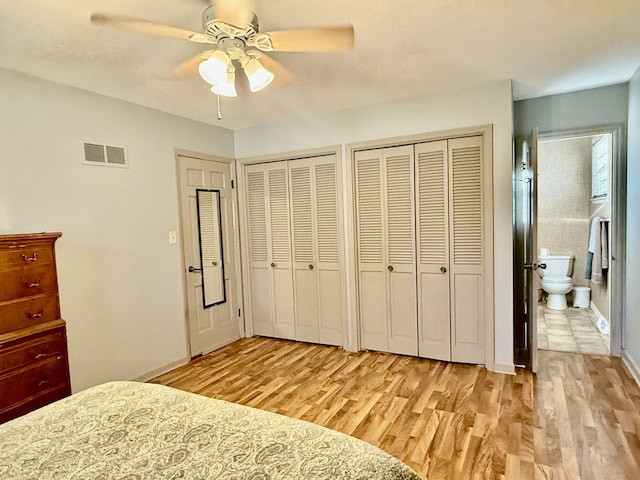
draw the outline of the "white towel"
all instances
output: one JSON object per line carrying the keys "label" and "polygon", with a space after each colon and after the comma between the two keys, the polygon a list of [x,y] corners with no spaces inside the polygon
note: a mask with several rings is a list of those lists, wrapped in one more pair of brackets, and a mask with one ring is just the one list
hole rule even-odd
{"label": "white towel", "polygon": [[604,274],[603,270],[608,269],[608,258],[609,254],[608,249],[608,222],[604,221],[599,221],[597,225],[597,234],[595,240],[595,247],[593,256],[592,281],[595,283],[603,283]]}
{"label": "white towel", "polygon": [[600,223],[601,217],[596,216],[592,219],[591,223],[589,239],[588,248],[588,252],[595,253],[596,251],[596,240],[600,235]]}

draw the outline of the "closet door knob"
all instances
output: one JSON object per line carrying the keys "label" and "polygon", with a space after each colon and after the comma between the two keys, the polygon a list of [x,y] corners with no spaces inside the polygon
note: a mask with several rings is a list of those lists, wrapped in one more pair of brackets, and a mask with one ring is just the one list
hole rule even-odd
{"label": "closet door knob", "polygon": [[274,268],[276,267],[276,264],[272,262],[270,265],[273,269]]}
{"label": "closet door knob", "polygon": [[313,264],[309,264],[308,266],[309,270],[313,270],[314,267]]}
{"label": "closet door knob", "polygon": [[389,272],[392,272],[393,270],[393,266],[389,265],[387,268]]}
{"label": "closet door knob", "polygon": [[440,270],[442,273],[446,273],[447,271],[446,267],[442,266],[440,269]]}

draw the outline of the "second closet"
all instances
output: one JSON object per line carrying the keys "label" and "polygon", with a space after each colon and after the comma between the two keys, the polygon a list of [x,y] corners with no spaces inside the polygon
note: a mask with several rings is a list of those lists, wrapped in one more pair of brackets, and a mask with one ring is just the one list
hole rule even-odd
{"label": "second closet", "polygon": [[485,327],[493,293],[491,269],[491,160],[483,156],[483,136],[471,136],[393,147],[354,151],[354,159],[360,334],[361,348],[457,362],[485,363]]}

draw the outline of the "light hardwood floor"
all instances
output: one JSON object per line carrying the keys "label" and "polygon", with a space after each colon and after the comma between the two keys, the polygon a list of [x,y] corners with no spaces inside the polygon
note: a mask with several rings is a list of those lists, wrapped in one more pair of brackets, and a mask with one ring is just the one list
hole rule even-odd
{"label": "light hardwood floor", "polygon": [[536,375],[520,370],[514,375],[492,373],[481,367],[433,361],[397,355],[370,352],[348,353],[338,348],[255,337],[241,340],[157,378],[153,382],[306,420],[358,437],[383,449],[410,465],[425,479],[556,479],[560,480],[597,479],[640,479],[640,390],[617,358],[546,351],[540,351],[540,372]]}

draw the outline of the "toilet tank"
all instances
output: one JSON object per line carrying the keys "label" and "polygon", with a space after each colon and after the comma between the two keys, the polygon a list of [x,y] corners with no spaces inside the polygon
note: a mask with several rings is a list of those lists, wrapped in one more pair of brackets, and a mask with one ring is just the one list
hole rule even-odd
{"label": "toilet tank", "polygon": [[562,277],[571,276],[573,266],[574,256],[572,255],[554,255],[542,256],[542,255],[538,257],[538,264],[546,264],[546,269],[543,270],[543,276],[548,277]]}

